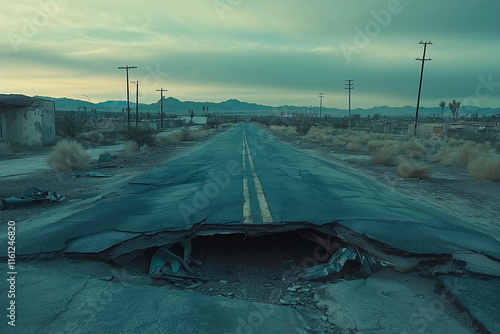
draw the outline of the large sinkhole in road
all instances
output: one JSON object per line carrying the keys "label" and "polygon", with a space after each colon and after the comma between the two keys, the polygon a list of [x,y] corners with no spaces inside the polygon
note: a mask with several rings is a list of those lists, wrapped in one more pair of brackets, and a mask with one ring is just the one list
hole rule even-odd
{"label": "large sinkhole in road", "polygon": [[[347,246],[340,239],[309,229],[302,229],[297,231],[266,234],[258,236],[248,236],[242,233],[222,234],[196,237],[190,240],[167,245],[168,254],[164,247],[152,247],[135,254],[135,258],[125,265],[143,274],[148,274],[154,278],[157,285],[170,284],[175,287],[193,289],[207,294],[218,295],[275,303],[279,301],[286,292],[298,286],[306,292],[316,284],[347,279],[354,279],[367,276],[361,271],[361,265],[358,259],[347,260],[340,271],[314,280],[305,280],[300,277],[305,271],[319,265],[328,263],[334,253]],[[123,264],[122,258],[117,260]]]}

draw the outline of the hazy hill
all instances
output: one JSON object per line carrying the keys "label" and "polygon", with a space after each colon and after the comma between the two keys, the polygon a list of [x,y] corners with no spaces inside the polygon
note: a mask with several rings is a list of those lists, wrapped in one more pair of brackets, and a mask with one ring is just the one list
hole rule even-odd
{"label": "hazy hill", "polygon": [[[293,106],[287,105],[276,107],[244,102],[235,99],[231,99],[220,103],[208,102],[181,101],[172,97],[164,98],[163,109],[165,114],[187,115],[189,110],[194,110],[197,115],[203,114],[203,107],[208,108],[208,113],[239,114],[243,114],[270,115],[285,112],[309,111],[311,107],[301,106]],[[351,114],[360,114],[364,117],[370,115],[379,114],[383,116],[414,116],[416,108],[411,106],[399,107],[378,106],[368,109],[364,109],[358,108],[351,110]],[[89,110],[91,105],[89,101],[64,98],[39,97],[55,101],[57,111],[66,111],[77,110],[78,106],[85,107]],[[92,107],[97,109],[98,113],[115,112],[121,112],[122,108],[126,108],[126,101],[107,101],[92,104]],[[500,108],[482,108],[462,106],[460,110],[460,115],[477,113],[480,115],[487,115],[500,114]],[[160,99],[156,103],[148,104],[139,103],[139,112],[147,112],[156,113],[160,111]],[[327,114],[337,117],[348,116],[348,111],[344,109],[332,108],[327,108],[323,107],[322,112],[323,116]],[[435,115],[441,115],[441,108],[438,106],[434,108],[421,107],[419,110],[419,115],[424,116]],[[449,108],[445,106],[444,113],[445,116],[452,116]],[[131,111],[135,112],[135,103],[130,102]],[[313,111],[319,111],[319,107],[313,107]]]}

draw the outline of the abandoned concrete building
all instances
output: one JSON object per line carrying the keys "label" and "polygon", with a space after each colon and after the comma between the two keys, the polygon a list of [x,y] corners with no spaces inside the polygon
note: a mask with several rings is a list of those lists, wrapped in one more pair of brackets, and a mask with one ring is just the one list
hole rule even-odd
{"label": "abandoned concrete building", "polygon": [[55,143],[55,102],[49,100],[16,94],[0,94],[0,142],[9,143],[15,143],[23,145],[51,145]]}

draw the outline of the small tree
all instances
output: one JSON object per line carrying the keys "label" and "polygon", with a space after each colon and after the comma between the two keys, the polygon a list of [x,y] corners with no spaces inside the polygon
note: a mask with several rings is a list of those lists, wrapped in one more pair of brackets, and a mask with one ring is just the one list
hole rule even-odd
{"label": "small tree", "polygon": [[443,122],[444,116],[444,109],[446,105],[446,102],[445,101],[441,101],[439,104],[440,108],[441,106],[442,111],[442,115],[441,119]]}
{"label": "small tree", "polygon": [[190,122],[191,125],[193,123],[193,119],[195,115],[194,112],[194,110],[189,110]]}
{"label": "small tree", "polygon": [[308,133],[309,130],[312,126],[316,117],[316,112],[309,112],[311,113],[304,112],[300,112],[298,113],[294,113],[293,116],[293,122],[295,126],[297,132],[304,135]]}
{"label": "small tree", "polygon": [[460,102],[458,102],[455,100],[453,100],[453,101],[449,103],[449,107],[453,115],[453,119],[456,119],[458,116],[460,106]]}
{"label": "small tree", "polygon": [[62,137],[71,139],[75,139],[77,135],[83,131],[83,127],[87,122],[87,117],[85,113],[81,111],[81,107],[78,107],[79,112],[77,113],[73,111],[65,112],[62,116],[58,121],[56,125],[56,132]]}

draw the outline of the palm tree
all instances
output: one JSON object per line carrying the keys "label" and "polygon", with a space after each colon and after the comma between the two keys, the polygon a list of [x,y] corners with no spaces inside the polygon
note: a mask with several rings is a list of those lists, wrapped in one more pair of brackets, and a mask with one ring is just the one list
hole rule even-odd
{"label": "palm tree", "polygon": [[445,101],[441,101],[439,104],[440,108],[441,106],[442,112],[442,120],[443,122],[444,107],[445,109],[446,103]]}
{"label": "palm tree", "polygon": [[449,107],[453,115],[453,117],[455,120],[458,116],[458,114],[460,106],[460,102],[458,102],[455,100],[453,100],[453,101],[449,103]]}

